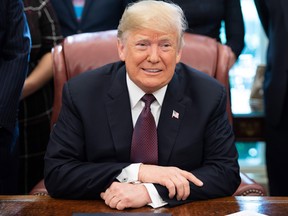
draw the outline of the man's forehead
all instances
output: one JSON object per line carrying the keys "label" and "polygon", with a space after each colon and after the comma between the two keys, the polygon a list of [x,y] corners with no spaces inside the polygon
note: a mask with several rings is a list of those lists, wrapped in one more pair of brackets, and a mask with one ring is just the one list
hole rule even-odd
{"label": "man's forehead", "polygon": [[142,31],[135,31],[130,33],[129,35],[133,37],[130,38],[133,38],[135,40],[168,40],[170,41],[177,40],[177,35],[176,33],[171,31],[172,32],[163,32],[150,30],[144,30]]}

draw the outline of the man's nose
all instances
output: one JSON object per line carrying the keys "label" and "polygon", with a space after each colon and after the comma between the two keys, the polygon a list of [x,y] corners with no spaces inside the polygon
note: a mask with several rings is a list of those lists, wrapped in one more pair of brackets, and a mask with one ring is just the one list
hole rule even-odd
{"label": "man's nose", "polygon": [[152,63],[156,63],[159,62],[160,57],[159,56],[159,51],[158,46],[151,46],[148,56],[147,60]]}

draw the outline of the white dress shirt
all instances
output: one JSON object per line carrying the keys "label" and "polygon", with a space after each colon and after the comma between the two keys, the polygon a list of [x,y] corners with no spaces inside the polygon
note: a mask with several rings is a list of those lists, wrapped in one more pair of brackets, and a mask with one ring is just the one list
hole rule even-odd
{"label": "white dress shirt", "polygon": [[[127,74],[126,76],[127,84],[130,100],[132,118],[133,122],[133,126],[135,126],[137,119],[145,105],[145,103],[141,99],[146,93],[142,90],[134,83],[132,81]],[[139,182],[138,178],[139,168],[142,163],[135,163],[125,167],[117,178],[121,182],[125,182],[132,183]],[[167,87],[167,85],[157,91],[152,93],[156,99],[150,106],[152,114],[154,117],[157,127],[158,123],[160,114],[165,94]],[[152,183],[143,183],[146,188],[152,201],[149,205],[153,207],[153,208],[157,208],[163,206],[167,204],[160,196],[158,192]]]}

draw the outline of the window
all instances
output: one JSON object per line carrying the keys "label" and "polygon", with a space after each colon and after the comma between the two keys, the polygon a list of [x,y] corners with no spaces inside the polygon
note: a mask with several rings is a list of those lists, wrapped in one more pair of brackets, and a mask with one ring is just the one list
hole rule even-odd
{"label": "window", "polygon": [[[267,39],[261,25],[253,0],[241,0],[241,5],[244,19],[245,27],[245,46],[238,60],[232,68],[229,73],[230,79],[230,83],[232,98],[232,112],[239,114],[247,114],[253,111],[249,105],[249,101],[250,91],[254,78],[256,70],[257,65],[261,64],[265,64],[266,59]],[[247,101],[247,103],[239,103],[239,101]]]}

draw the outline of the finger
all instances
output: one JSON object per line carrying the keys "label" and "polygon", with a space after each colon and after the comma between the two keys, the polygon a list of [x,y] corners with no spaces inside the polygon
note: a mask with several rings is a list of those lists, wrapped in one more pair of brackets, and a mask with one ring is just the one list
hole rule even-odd
{"label": "finger", "polygon": [[121,199],[120,199],[115,196],[110,200],[109,205],[111,208],[116,208],[119,202],[121,202]]}
{"label": "finger", "polygon": [[191,173],[190,172],[182,171],[185,172],[184,175],[185,178],[191,182],[195,184],[195,185],[200,187],[203,186],[203,182]]}
{"label": "finger", "polygon": [[172,199],[176,194],[176,189],[173,181],[170,180],[172,179],[167,179],[164,184],[164,186],[168,189],[169,193],[169,198]]}
{"label": "finger", "polygon": [[123,210],[127,207],[123,204],[125,203],[120,200],[117,204],[116,207],[117,210]]}
{"label": "finger", "polygon": [[103,200],[104,200],[106,205],[110,206],[111,200],[116,196],[114,194],[110,193],[106,190],[106,191],[103,195]]}
{"label": "finger", "polygon": [[177,200],[181,200],[185,192],[184,191],[184,185],[183,185],[184,183],[182,182],[186,180],[187,181],[185,178],[180,175],[181,176],[175,176],[171,178],[171,179],[175,186],[176,190],[176,196]]}
{"label": "finger", "polygon": [[100,197],[104,200],[106,200],[109,195],[108,188],[105,192],[101,192]]}
{"label": "finger", "polygon": [[186,200],[190,194],[190,187],[189,182],[186,178],[185,180],[184,187],[184,193],[182,197],[182,200]]}
{"label": "finger", "polygon": [[105,193],[103,191],[101,194],[100,192],[100,197],[104,200],[105,200],[104,196],[105,198]]}
{"label": "finger", "polygon": [[177,200],[186,200],[187,198],[190,194],[190,188],[189,181],[184,177],[180,175],[181,176],[177,176],[176,191],[177,196]]}

